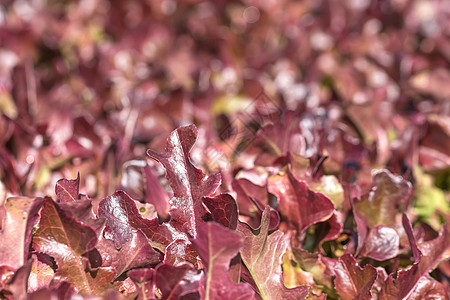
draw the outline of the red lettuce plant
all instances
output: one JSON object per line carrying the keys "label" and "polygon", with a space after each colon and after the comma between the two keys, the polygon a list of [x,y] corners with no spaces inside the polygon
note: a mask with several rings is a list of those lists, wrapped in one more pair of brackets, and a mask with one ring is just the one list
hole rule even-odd
{"label": "red lettuce plant", "polygon": [[[413,229],[407,215],[410,205],[411,184],[385,170],[373,174],[373,184],[350,199],[347,195],[348,209],[338,208],[331,194],[316,192],[317,183],[305,168],[300,179],[294,173],[296,166],[287,160],[265,181],[266,193],[273,201],[265,203],[248,196],[255,204],[258,221],[255,225],[250,215],[241,215],[232,190],[227,194],[217,194],[221,179],[220,174],[207,175],[192,164],[190,154],[198,134],[195,126],[191,125],[174,130],[167,141],[166,151],[161,154],[151,151],[147,153],[163,165],[174,196],[168,202],[170,219],[161,219],[152,203],[145,204],[133,199],[123,191],[118,191],[98,202],[79,194],[79,179],[58,181],[55,188],[56,198],[7,198],[2,226],[1,271],[2,297],[10,299],[49,297],[53,295],[65,299],[77,294],[84,298],[101,297],[152,299],[311,299],[335,298],[350,299],[416,299],[426,297],[447,297],[448,286],[429,275],[450,256],[450,233],[447,225],[435,236],[427,238],[424,226]],[[410,255],[412,265],[407,266]],[[242,180],[241,185],[250,184]]]}
{"label": "red lettuce plant", "polygon": [[87,1],[41,1],[5,0],[0,3],[0,299],[233,299],[449,299],[450,286],[449,237],[450,205],[450,134],[449,105],[450,57],[448,0],[322,1],[281,0],[277,1],[212,1],[190,0],[132,1],[91,0]]}

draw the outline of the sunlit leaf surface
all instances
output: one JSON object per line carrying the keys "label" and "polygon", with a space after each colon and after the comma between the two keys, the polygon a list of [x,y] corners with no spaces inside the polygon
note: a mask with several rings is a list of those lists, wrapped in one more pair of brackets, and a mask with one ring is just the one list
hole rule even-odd
{"label": "sunlit leaf surface", "polygon": [[270,217],[270,212],[267,208],[262,215],[261,226],[257,231],[253,231],[247,224],[240,223],[238,226],[238,231],[242,236],[244,240],[244,246],[241,252],[241,256],[244,263],[248,269],[258,288],[259,293],[263,299],[304,299],[308,294],[308,287],[302,286],[290,289],[286,288],[283,281],[281,266],[281,259],[286,249],[288,242],[281,231],[276,231],[270,234],[268,232]]}
{"label": "sunlit leaf surface", "polygon": [[181,299],[185,300],[245,298],[252,299],[447,299],[450,282],[449,242],[450,204],[450,57],[448,0],[336,1],[194,1],[190,0],[138,1],[36,1],[2,1],[0,7],[0,299]]}

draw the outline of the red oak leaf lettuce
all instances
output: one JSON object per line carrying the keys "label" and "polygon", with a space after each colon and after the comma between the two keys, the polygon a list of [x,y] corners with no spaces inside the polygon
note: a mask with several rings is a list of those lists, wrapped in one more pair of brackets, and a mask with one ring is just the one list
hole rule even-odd
{"label": "red oak leaf lettuce", "polygon": [[412,190],[411,183],[398,176],[393,175],[387,170],[381,170],[373,175],[374,186],[369,193],[365,195],[354,203],[358,214],[363,218],[369,228],[372,228],[378,225],[386,225],[397,230],[396,216],[404,212],[407,208],[412,195]]}
{"label": "red oak leaf lettuce", "polygon": [[191,240],[201,259],[204,265],[206,274],[204,295],[203,296],[205,300],[214,299],[227,299],[231,300],[236,299],[252,299],[254,293],[250,285],[233,283],[230,278],[229,267],[231,259],[238,254],[243,245],[243,239],[236,233],[218,224],[211,222],[199,225],[197,238]]}
{"label": "red oak leaf lettuce", "polygon": [[414,259],[413,266],[406,270],[404,269],[398,271],[396,279],[393,278],[392,274],[387,278],[383,286],[379,295],[379,299],[403,299],[410,296],[415,290],[423,276],[427,276],[440,262],[449,258],[450,256],[450,235],[448,227],[444,227],[437,238],[417,245],[412,229],[411,224],[405,214],[402,219],[404,228],[409,239]]}
{"label": "red oak leaf lettuce", "polygon": [[186,263],[175,266],[164,264],[159,265],[155,270],[155,279],[156,285],[162,294],[162,299],[169,300],[173,300],[191,296],[194,297],[188,299],[199,299],[199,291],[201,288],[202,274],[199,274],[193,266],[189,263]]}
{"label": "red oak leaf lettuce", "polygon": [[202,222],[202,218],[206,212],[202,203],[201,198],[209,195],[216,190],[221,181],[220,174],[205,175],[202,171],[194,166],[190,161],[189,154],[196,140],[198,134],[195,125],[189,125],[191,126],[181,127],[173,131],[167,140],[167,145],[164,153],[159,154],[151,150],[147,150],[148,155],[162,164],[166,171],[166,176],[174,193],[174,197],[170,200],[171,206],[170,214],[173,226],[182,232],[186,230],[193,237],[197,237],[197,226]]}
{"label": "red oak leaf lettuce", "polygon": [[164,224],[159,225],[157,217],[151,220],[141,217],[134,200],[129,197],[124,191],[117,191],[112,195],[107,197],[100,202],[98,210],[99,217],[106,219],[105,233],[105,237],[114,241],[116,247],[119,248],[132,239],[134,231],[141,230],[153,244],[153,246],[163,251],[166,246],[171,242],[172,236],[169,230]]}
{"label": "red oak leaf lettuce", "polygon": [[334,283],[337,291],[343,300],[362,300],[372,298],[370,293],[373,283],[375,282],[377,275],[376,269],[372,265],[367,265],[362,268],[358,265],[355,259],[349,254],[344,254],[339,260],[334,269],[336,276]]}
{"label": "red oak leaf lettuce", "polygon": [[186,261],[191,263],[195,266],[197,265],[197,261],[198,255],[190,241],[186,239],[177,239],[169,244],[166,248],[165,252],[164,263],[174,265],[181,263]]}
{"label": "red oak leaf lettuce", "polygon": [[34,254],[32,256],[33,260],[30,275],[28,278],[28,293],[30,293],[45,287],[47,287],[53,278],[55,272],[52,267],[48,264],[40,260],[39,259],[38,255]]}
{"label": "red oak leaf lettuce", "polygon": [[6,211],[0,233],[0,266],[7,266],[14,269],[21,267],[28,260],[29,248],[31,242],[33,226],[38,222],[38,212],[42,205],[43,199],[40,198],[32,199],[24,197],[11,197],[6,200],[5,207]]}
{"label": "red oak leaf lettuce", "polygon": [[288,221],[289,225],[295,228],[299,234],[303,233],[308,227],[316,223],[324,221],[328,219],[332,216],[334,210],[334,206],[331,200],[321,193],[315,192],[309,189],[306,182],[296,179],[289,169],[285,174],[275,175],[269,178],[268,188],[270,192],[278,197],[279,209],[280,213]]}
{"label": "red oak leaf lettuce", "polygon": [[136,269],[132,270],[127,273],[128,277],[133,281],[136,287],[138,294],[138,299],[156,299],[154,290],[155,282],[155,270],[153,269],[143,268],[145,269]]}
{"label": "red oak leaf lettuce", "polygon": [[369,257],[381,261],[393,258],[397,256],[399,248],[399,236],[395,230],[387,226],[381,225],[375,227],[370,230],[367,236],[363,247],[359,255],[363,257]]}
{"label": "red oak leaf lettuce", "polygon": [[103,294],[110,284],[114,277],[115,273],[113,269],[107,268],[100,268],[93,273],[85,271],[85,260],[82,255],[94,249],[97,242],[97,235],[93,229],[79,222],[67,215],[54,201],[49,198],[45,198],[42,210],[38,229],[33,238],[32,245],[35,250],[49,255],[55,259],[57,266],[57,271],[55,274],[60,281],[64,280],[69,282],[79,293],[86,294]]}
{"label": "red oak leaf lettuce", "polygon": [[131,240],[124,245],[119,251],[115,249],[113,241],[106,239],[101,239],[96,247],[101,255],[102,261],[102,266],[114,267],[116,271],[116,277],[117,277],[126,271],[134,268],[143,267],[151,265],[155,265],[162,260],[162,256],[151,247],[147,238],[139,229],[138,231],[134,232]]}
{"label": "red oak leaf lettuce", "polygon": [[80,176],[78,172],[77,178],[73,180],[67,179],[62,179],[58,180],[55,186],[55,192],[58,198],[59,202],[66,203],[68,203],[76,201],[79,199],[79,190]]}
{"label": "red oak leaf lettuce", "polygon": [[222,194],[212,198],[207,197],[202,198],[203,202],[212,214],[214,221],[228,228],[235,230],[237,226],[238,220],[238,210],[237,203],[231,195],[227,194]]}
{"label": "red oak leaf lettuce", "polygon": [[163,219],[167,218],[169,209],[169,197],[167,192],[163,188],[158,181],[158,179],[152,167],[147,163],[143,169],[142,169],[145,180],[146,185],[145,194],[145,202],[150,203],[154,205],[158,213]]}
{"label": "red oak leaf lettuce", "polygon": [[263,213],[260,229],[254,231],[249,225],[240,222],[237,229],[244,239],[244,245],[241,251],[242,260],[250,273],[258,289],[259,294],[263,300],[272,299],[304,299],[308,294],[308,287],[301,286],[291,289],[286,288],[283,282],[282,272],[281,267],[282,257],[288,245],[288,241],[282,232],[278,230],[269,235],[270,209],[266,208]]}

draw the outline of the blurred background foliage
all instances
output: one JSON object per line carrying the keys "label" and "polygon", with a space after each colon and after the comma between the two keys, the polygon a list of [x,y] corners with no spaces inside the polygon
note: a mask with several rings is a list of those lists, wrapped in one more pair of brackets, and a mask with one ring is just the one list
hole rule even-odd
{"label": "blurred background foliage", "polygon": [[[199,129],[199,139],[192,154],[194,161],[205,170],[224,170],[222,163],[232,167],[230,174],[255,166],[256,150],[246,144],[267,121],[282,122],[287,111],[294,111],[302,134],[301,145],[288,150],[302,157],[328,156],[323,165],[325,173],[338,176],[341,183],[351,182],[356,175],[360,183],[369,185],[371,171],[375,168],[385,168],[415,183],[416,213],[437,230],[443,215],[449,213],[450,86],[450,7],[447,0],[379,0],[231,1],[165,0],[127,1],[87,0],[75,1],[17,0],[0,2],[0,181],[4,195],[20,194],[30,196],[52,194],[56,180],[63,177],[74,178],[80,171],[82,192],[92,197],[101,198],[112,193],[118,186],[134,191],[133,197],[142,198],[144,180],[139,170],[147,148],[161,150],[170,131],[181,125],[195,123]],[[258,106],[271,108],[259,120]],[[163,181],[163,171],[155,165],[158,177]],[[235,134],[251,128],[250,132],[241,136]],[[282,116],[270,119],[274,112]]]}

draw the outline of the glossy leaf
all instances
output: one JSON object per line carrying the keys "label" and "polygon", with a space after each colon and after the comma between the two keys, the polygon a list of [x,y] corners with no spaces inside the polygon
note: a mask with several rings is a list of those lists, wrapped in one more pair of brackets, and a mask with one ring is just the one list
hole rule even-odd
{"label": "glossy leaf", "polygon": [[158,266],[155,270],[155,279],[156,285],[162,293],[162,299],[169,300],[174,300],[186,295],[198,293],[200,287],[202,275],[195,270],[192,265],[188,263],[185,263],[175,266],[164,264]]}
{"label": "glossy leaf", "polygon": [[395,279],[390,275],[382,288],[379,299],[404,298],[413,293],[422,276],[426,276],[441,262],[449,258],[450,256],[450,234],[448,228],[444,227],[437,238],[420,244],[417,244],[413,235],[411,225],[406,215],[403,215],[403,225],[410,241],[411,248],[414,258],[413,266],[406,270],[401,270],[397,272],[397,278]]}
{"label": "glossy leaf", "polygon": [[377,276],[377,271],[373,266],[367,265],[363,268],[361,268],[350,254],[346,254],[341,257],[335,267],[336,278],[334,283],[340,297],[344,300],[349,300],[358,299],[362,300],[371,298],[370,292]]}
{"label": "glossy leaf", "polygon": [[171,234],[165,225],[159,225],[157,218],[150,220],[143,218],[140,214],[136,206],[135,201],[128,196],[124,191],[117,191],[112,195],[107,197],[100,202],[98,210],[99,217],[106,218],[105,237],[114,241],[116,248],[120,248],[132,238],[134,232],[141,230],[153,244],[157,248],[163,250],[171,241]]}
{"label": "glossy leaf", "polygon": [[28,258],[29,248],[31,242],[33,226],[37,223],[39,217],[38,214],[44,200],[40,198],[33,199],[22,197],[11,197],[6,200],[5,207],[5,214],[4,219],[0,233],[0,266],[8,266],[14,269],[16,269],[24,265]]}
{"label": "glossy leaf", "polygon": [[449,294],[448,287],[432,278],[424,275],[419,280],[414,290],[407,298],[407,300],[435,299],[449,299]]}
{"label": "glossy leaf", "polygon": [[198,135],[196,127],[193,125],[181,127],[172,132],[167,141],[167,145],[164,153],[159,154],[151,150],[147,150],[148,155],[162,164],[166,171],[166,176],[174,193],[171,203],[171,208],[170,212],[173,226],[181,231],[187,230],[195,238],[197,234],[197,227],[202,221],[205,210],[202,205],[201,198],[209,195],[215,191],[220,183],[221,179],[220,174],[205,175],[201,170],[197,168],[191,163],[189,155]]}
{"label": "glossy leaf", "polygon": [[77,201],[79,198],[79,190],[80,176],[78,172],[77,178],[72,180],[68,179],[62,179],[58,180],[55,186],[55,192],[58,198],[59,202],[64,203],[68,203]]}
{"label": "glossy leaf", "polygon": [[235,230],[237,226],[238,220],[238,210],[237,203],[231,195],[227,194],[221,194],[213,198],[207,197],[202,198],[203,202],[212,214],[214,221],[228,228]]}
{"label": "glossy leaf", "polygon": [[389,227],[383,225],[379,225],[371,229],[368,234],[366,240],[362,249],[359,256],[372,258],[380,261],[387,260],[393,258],[398,255],[399,247],[399,237],[396,231]]}
{"label": "glossy leaf", "polygon": [[250,285],[233,283],[230,278],[229,267],[231,259],[236,256],[243,245],[243,240],[238,234],[219,224],[209,222],[198,226],[198,237],[192,240],[194,247],[197,251],[205,267],[206,279],[204,300],[215,299],[252,299],[254,293]]}
{"label": "glossy leaf", "polygon": [[85,294],[103,294],[114,277],[114,270],[105,268],[98,269],[95,273],[95,277],[85,271],[85,265],[82,255],[94,249],[97,242],[97,236],[93,229],[80,223],[64,213],[58,205],[49,198],[45,198],[38,230],[33,238],[33,248],[37,251],[48,254],[54,258],[57,264],[58,268],[55,276],[67,281],[79,292]]}
{"label": "glossy leaf", "polygon": [[80,222],[84,225],[88,226],[94,230],[98,236],[102,230],[105,224],[105,220],[96,218],[93,212],[93,206],[91,200],[79,200],[75,202],[65,203],[59,203],[58,206],[65,214],[70,216],[76,220],[76,221]]}
{"label": "glossy leaf", "polygon": [[282,256],[286,250],[288,242],[282,232],[278,231],[268,234],[270,218],[270,211],[267,207],[263,213],[261,222],[261,226],[257,231],[253,231],[251,227],[244,223],[239,223],[237,229],[244,239],[244,245],[241,251],[241,256],[243,261],[250,273],[258,288],[258,291],[262,299],[304,299],[308,294],[308,287],[302,286],[291,289],[286,288],[283,282],[281,266],[281,262]]}
{"label": "glossy leaf", "polygon": [[48,286],[54,275],[54,271],[51,266],[39,260],[37,254],[32,255],[33,260],[31,268],[30,276],[28,278],[28,288],[27,292],[30,293]]}
{"label": "glossy leaf", "polygon": [[116,271],[116,278],[126,271],[134,268],[143,267],[157,264],[162,260],[162,256],[151,247],[147,238],[139,229],[137,232],[133,233],[132,239],[123,246],[120,250],[116,250],[112,241],[106,239],[102,239],[97,246],[103,261],[102,266],[114,267]]}
{"label": "glossy leaf", "polygon": [[194,265],[197,265],[198,254],[193,247],[192,243],[188,240],[184,239],[177,239],[169,244],[166,248],[165,252],[164,263],[167,264],[176,265],[185,262],[189,262]]}
{"label": "glossy leaf", "polygon": [[324,221],[328,219],[332,216],[334,209],[333,203],[323,194],[314,192],[310,190],[306,182],[297,180],[288,169],[287,173],[270,177],[268,185],[269,192],[277,196],[279,204],[279,211],[300,234],[306,230],[310,226],[316,223]]}
{"label": "glossy leaf", "polygon": [[[179,298],[183,300],[205,298],[206,268],[190,240],[199,238],[197,230],[208,222],[217,222],[234,231],[239,220],[258,232],[263,212],[268,206],[272,212],[267,234],[280,230],[290,242],[286,248],[293,255],[283,262],[283,275],[289,275],[289,288],[305,282],[310,286],[309,299],[340,299],[334,284],[336,266],[341,256],[351,253],[361,265],[376,265],[377,277],[370,291],[372,298],[442,298],[442,287],[448,290],[449,262],[428,268],[425,262],[446,260],[448,251],[433,255],[434,249],[445,248],[442,227],[449,223],[450,150],[450,81],[449,0],[335,1],[204,1],[196,0],[120,1],[98,0],[93,1],[3,0],[0,9],[0,299],[13,297],[7,283],[34,254],[46,265],[31,270],[30,277],[39,274],[46,283],[49,266],[55,273],[49,285],[28,295],[21,293],[20,298],[47,299],[135,299],[139,292],[125,270],[102,294],[80,294],[61,276],[54,258],[33,248],[30,242],[38,229],[39,213],[29,227],[30,210],[24,206],[14,223],[7,223],[6,197],[58,195],[54,200],[65,216],[94,231],[98,243],[80,256],[85,273],[98,280],[101,268],[112,268],[115,275],[128,267],[114,256],[130,248],[140,252],[134,260],[124,252],[122,258],[141,269],[159,266],[145,263],[151,250],[145,243],[129,246],[143,237],[164,258],[163,264],[179,265],[189,261],[199,278],[198,288]],[[329,202],[320,197],[310,206],[306,200],[286,202],[286,193],[276,185],[269,193],[268,184],[279,176],[287,178],[285,182],[295,197],[309,199],[309,191],[323,194],[334,206],[331,213],[320,207]],[[233,258],[229,272],[234,283],[247,282],[255,290],[255,300],[260,299],[258,286],[238,254]],[[135,202],[121,199],[98,215],[99,202],[122,187]],[[237,201],[237,210],[207,201],[228,193]],[[415,228],[409,232],[402,226],[402,212],[409,216]],[[152,149],[162,164],[146,155],[146,148]],[[216,174],[220,173],[223,183],[214,190]],[[289,183],[287,168],[300,183]],[[158,288],[148,298],[162,298]],[[77,172],[83,175],[78,183]]]}
{"label": "glossy leaf", "polygon": [[393,228],[397,228],[396,216],[404,212],[407,208],[412,195],[412,191],[411,184],[402,178],[394,175],[385,169],[374,174],[373,178],[374,186],[370,192],[358,201],[355,201],[355,205],[357,212],[364,220],[370,228],[372,228],[378,225],[385,225]]}

